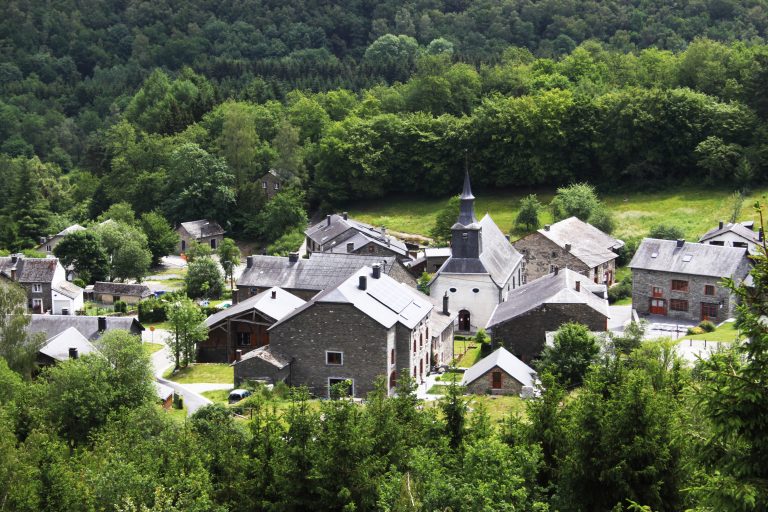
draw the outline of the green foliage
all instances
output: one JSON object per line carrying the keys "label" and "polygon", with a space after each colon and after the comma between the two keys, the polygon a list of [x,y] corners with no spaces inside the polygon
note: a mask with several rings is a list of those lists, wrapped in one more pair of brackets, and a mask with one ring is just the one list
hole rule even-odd
{"label": "green foliage", "polygon": [[200,243],[195,240],[191,240],[188,245],[185,253],[186,261],[190,264],[196,260],[203,258],[209,258],[212,256],[213,252],[209,244],[204,243]]}
{"label": "green foliage", "polygon": [[0,284],[0,359],[4,359],[10,368],[25,377],[29,378],[34,370],[38,350],[45,344],[45,337],[41,333],[32,335],[27,332],[27,327],[30,321],[30,317],[27,313],[27,294],[25,290],[15,283],[7,282],[3,280]]}
{"label": "green foliage", "polygon": [[264,208],[252,221],[248,229],[258,238],[270,243],[279,239],[284,235],[299,227],[306,227],[307,217],[304,205],[304,194],[298,189],[284,189],[268,202]]}
{"label": "green foliage", "polygon": [[277,256],[288,256],[290,253],[295,252],[300,248],[305,238],[304,230],[303,226],[299,226],[284,234],[275,241],[267,246],[267,254]]}
{"label": "green foliage", "polygon": [[54,253],[64,266],[73,266],[75,271],[85,283],[89,283],[106,280],[109,270],[109,264],[106,253],[99,238],[92,231],[76,231],[68,234],[54,247]]}
{"label": "green foliage", "polygon": [[167,308],[167,302],[157,298],[151,297],[141,301],[138,305],[138,318],[140,323],[155,323],[167,320],[167,316],[166,312]]}
{"label": "green foliage", "polygon": [[453,196],[448,202],[444,208],[438,213],[435,224],[430,232],[430,236],[434,239],[437,245],[446,245],[451,239],[451,228],[456,222],[459,216],[460,202],[459,196]]}
{"label": "green foliage", "polygon": [[624,354],[628,354],[640,347],[646,332],[647,322],[643,321],[638,322],[632,321],[624,328],[622,334],[611,333],[610,338],[617,351]]}
{"label": "green foliage", "polygon": [[664,224],[659,224],[653,227],[652,227],[648,234],[649,238],[663,239],[668,240],[679,240],[685,238],[683,230],[679,226]]}
{"label": "green foliage", "polygon": [[524,228],[529,231],[535,230],[539,228],[540,224],[539,216],[543,206],[538,200],[536,194],[530,194],[521,200],[518,214],[515,220],[515,225]]}
{"label": "green foliage", "polygon": [[224,288],[224,281],[222,273],[217,262],[210,257],[200,257],[189,263],[187,273],[185,277],[186,292],[190,297],[197,298],[201,297],[212,298],[219,298]]}
{"label": "green foliage", "polygon": [[234,288],[233,282],[233,273],[235,268],[240,262],[240,251],[235,242],[229,238],[224,238],[217,249],[217,253],[219,257],[219,262],[224,270],[225,278],[229,277],[231,284],[230,288]]}
{"label": "green foliage", "polygon": [[128,307],[127,303],[121,300],[119,300],[114,302],[113,307],[114,311],[117,313],[126,313],[128,309]]}
{"label": "green foliage", "polygon": [[419,276],[417,283],[417,289],[423,293],[429,296],[429,284],[432,278],[432,275],[425,271]]}
{"label": "green foliage", "polygon": [[141,215],[140,224],[142,230],[146,236],[147,240],[148,248],[152,256],[152,265],[158,265],[162,257],[174,252],[179,242],[180,237],[172,228],[165,218],[159,212],[148,212]]}
{"label": "green foliage", "polygon": [[569,322],[561,326],[555,334],[553,345],[544,348],[537,366],[540,372],[547,372],[555,376],[559,385],[567,388],[581,385],[589,367],[596,359],[600,349],[596,338],[585,325],[573,322]]}
{"label": "green foliage", "polygon": [[475,336],[475,342],[482,345],[490,342],[490,339],[483,328],[480,328],[477,332]]}
{"label": "green foliage", "polygon": [[203,323],[205,317],[198,306],[191,300],[187,298],[179,298],[167,305],[166,312],[167,318],[170,325],[171,337],[169,344],[175,362],[175,369],[186,367],[195,361],[196,355],[195,351],[197,342],[204,340],[208,336],[207,328]]}
{"label": "green foliage", "polygon": [[585,222],[589,222],[599,229],[609,233],[613,230],[613,222],[607,208],[601,203],[593,186],[586,183],[579,183],[556,189],[557,193],[550,204],[553,218],[557,221],[574,216]]}
{"label": "green foliage", "polygon": [[700,322],[697,327],[708,333],[713,332],[715,331],[716,327],[714,323],[710,321],[706,320]]}
{"label": "green foliage", "polygon": [[619,301],[632,296],[632,284],[631,277],[629,277],[616,284],[612,286],[608,289],[608,299],[610,304],[613,304]]}

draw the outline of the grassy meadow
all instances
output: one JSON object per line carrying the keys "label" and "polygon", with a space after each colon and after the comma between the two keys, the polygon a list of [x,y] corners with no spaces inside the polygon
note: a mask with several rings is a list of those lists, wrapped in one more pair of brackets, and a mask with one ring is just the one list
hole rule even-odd
{"label": "grassy meadow", "polygon": [[[654,225],[661,223],[673,224],[682,228],[688,240],[697,241],[700,235],[717,225],[718,220],[728,220],[731,211],[730,190],[720,190],[712,188],[681,188],[652,192],[635,192],[615,194],[601,194],[602,198],[614,215],[616,226],[614,234],[619,238],[644,237]],[[442,199],[400,196],[351,205],[348,209],[351,217],[378,226],[383,225],[394,231],[427,236],[434,225],[437,214],[449,198]],[[474,191],[477,197],[475,208],[478,218],[488,212],[502,231],[521,237],[526,232],[513,229],[520,201],[528,192]],[[748,194],[743,203],[740,220],[756,220],[751,204],[768,193],[768,189],[757,189]],[[554,190],[537,192],[538,198],[545,206],[553,198]],[[542,224],[551,223],[553,218],[546,208],[540,219]]]}

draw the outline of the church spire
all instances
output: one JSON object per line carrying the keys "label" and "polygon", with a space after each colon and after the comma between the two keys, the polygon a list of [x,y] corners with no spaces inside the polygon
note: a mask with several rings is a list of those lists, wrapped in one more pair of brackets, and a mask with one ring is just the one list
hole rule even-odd
{"label": "church spire", "polygon": [[472,193],[471,188],[468,166],[468,158],[465,152],[465,175],[463,189],[460,198],[460,213],[458,219],[459,224],[466,226],[477,222],[474,211],[474,200],[475,198]]}

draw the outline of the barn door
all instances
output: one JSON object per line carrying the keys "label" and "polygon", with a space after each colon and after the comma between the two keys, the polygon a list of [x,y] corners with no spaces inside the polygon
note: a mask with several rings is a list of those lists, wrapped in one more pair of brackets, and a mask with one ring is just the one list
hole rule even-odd
{"label": "barn door", "polygon": [[666,300],[664,299],[651,299],[650,310],[650,314],[666,315],[667,311]]}

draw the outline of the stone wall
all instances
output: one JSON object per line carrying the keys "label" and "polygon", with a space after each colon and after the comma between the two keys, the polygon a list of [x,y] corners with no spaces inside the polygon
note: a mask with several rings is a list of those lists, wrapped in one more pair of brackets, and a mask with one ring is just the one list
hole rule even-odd
{"label": "stone wall", "polygon": [[234,386],[238,387],[245,381],[264,380],[268,380],[274,383],[281,381],[289,382],[291,375],[291,369],[289,365],[282,369],[276,367],[259,358],[253,357],[234,365]]}
{"label": "stone wall", "polygon": [[591,280],[595,277],[590,271],[591,269],[577,258],[538,232],[535,232],[513,243],[514,247],[523,255],[525,261],[524,282],[530,282],[551,272],[551,266],[556,266],[560,268],[567,268],[583,274]]}
{"label": "stone wall", "polygon": [[492,330],[492,339],[493,349],[503,346],[510,352],[524,362],[529,363],[538,357],[543,349],[545,341],[545,332],[550,331],[555,331],[562,325],[568,322],[577,322],[586,325],[590,331],[607,331],[607,318],[589,306],[582,304],[543,304],[534,309],[507,321],[494,326]]}
{"label": "stone wall", "polygon": [[[467,392],[474,394],[488,394],[519,395],[522,390],[522,384],[506,372],[496,366],[466,386]],[[493,372],[502,372],[501,384],[501,388],[497,389],[493,389]]]}

